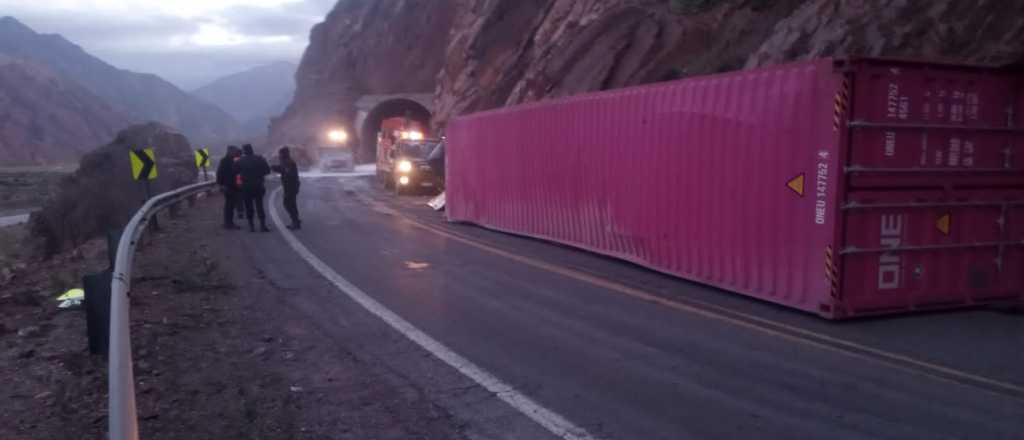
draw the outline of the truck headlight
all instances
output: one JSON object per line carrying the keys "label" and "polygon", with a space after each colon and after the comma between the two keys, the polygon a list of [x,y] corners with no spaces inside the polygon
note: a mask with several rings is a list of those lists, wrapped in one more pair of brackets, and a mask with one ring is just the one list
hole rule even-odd
{"label": "truck headlight", "polygon": [[408,185],[410,182],[410,180],[408,176],[401,176],[399,179],[399,184],[405,186],[403,185]]}
{"label": "truck headlight", "polygon": [[408,173],[412,171],[413,169],[413,165],[410,161],[406,160],[403,160],[398,163],[398,170],[399,172]]}

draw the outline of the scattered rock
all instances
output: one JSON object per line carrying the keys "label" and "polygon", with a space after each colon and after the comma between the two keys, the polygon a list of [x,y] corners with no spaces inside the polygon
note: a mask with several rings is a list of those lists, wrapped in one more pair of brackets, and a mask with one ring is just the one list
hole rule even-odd
{"label": "scattered rock", "polygon": [[4,285],[8,283],[12,279],[14,278],[14,272],[9,268],[5,267],[2,269],[0,269],[0,285]]}
{"label": "scattered rock", "polygon": [[34,336],[39,334],[41,330],[39,326],[28,326],[22,328],[17,331],[17,335],[20,337],[29,337]]}
{"label": "scattered rock", "polygon": [[37,350],[33,349],[28,349],[18,353],[17,357],[20,359],[29,359],[35,356]]}
{"label": "scattered rock", "polygon": [[53,393],[49,391],[45,391],[47,392],[42,392],[34,396],[34,399],[39,400],[45,399],[53,395]]}
{"label": "scattered rock", "polygon": [[299,393],[304,391],[305,390],[301,387],[297,386],[291,386],[290,389],[291,392],[295,393]]}
{"label": "scattered rock", "polygon": [[254,350],[253,349],[252,355],[255,356],[260,356],[266,353],[268,348],[264,347],[259,347]]}

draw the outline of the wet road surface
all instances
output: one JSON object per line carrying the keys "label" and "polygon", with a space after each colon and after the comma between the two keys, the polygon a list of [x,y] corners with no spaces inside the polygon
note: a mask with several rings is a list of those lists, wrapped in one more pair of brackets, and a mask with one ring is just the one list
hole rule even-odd
{"label": "wet road surface", "polygon": [[[559,246],[462,225],[449,224],[423,204],[427,197],[396,197],[376,187],[368,177],[340,176],[304,180],[300,202],[305,228],[293,235],[312,255],[366,295],[440,344],[595,438],[632,439],[735,438],[1022,438],[1024,427],[1024,316],[986,310],[836,323],[641,269],[632,265]],[[388,326],[321,277],[281,239],[254,250],[253,264],[264,266],[272,280],[288,285],[289,294],[307,296],[309,319],[337,327],[338,339],[359,344],[395,371],[413,381],[464,422],[468,436],[479,438],[555,438],[550,432]],[[279,193],[269,199],[282,218]]]}

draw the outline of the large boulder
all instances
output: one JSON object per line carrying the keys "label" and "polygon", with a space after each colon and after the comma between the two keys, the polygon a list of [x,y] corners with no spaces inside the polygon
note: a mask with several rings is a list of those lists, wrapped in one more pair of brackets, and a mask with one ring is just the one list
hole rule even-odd
{"label": "large boulder", "polygon": [[42,239],[46,256],[80,244],[92,238],[123,227],[143,203],[146,196],[144,182],[132,180],[129,150],[151,147],[155,150],[158,178],[149,182],[151,194],[155,195],[195,182],[197,174],[189,140],[173,129],[158,123],[149,123],[130,127],[120,132],[114,141],[85,155],[80,162],[78,170],[62,180],[57,194],[46,203],[42,209],[33,214],[30,220],[33,235]]}

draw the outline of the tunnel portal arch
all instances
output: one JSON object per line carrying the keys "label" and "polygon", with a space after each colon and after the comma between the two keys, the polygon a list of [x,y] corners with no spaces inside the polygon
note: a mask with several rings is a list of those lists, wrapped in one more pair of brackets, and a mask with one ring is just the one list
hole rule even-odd
{"label": "tunnel portal arch", "polygon": [[[429,128],[432,115],[430,109],[415,97],[393,96],[377,100],[370,105],[366,105],[364,110],[360,109],[360,117],[357,123],[358,150],[355,155],[362,162],[372,162],[376,160],[376,150],[377,134],[382,123],[389,118],[400,117],[407,117],[412,121],[416,121]],[[363,102],[367,101],[369,97],[364,97]]]}

